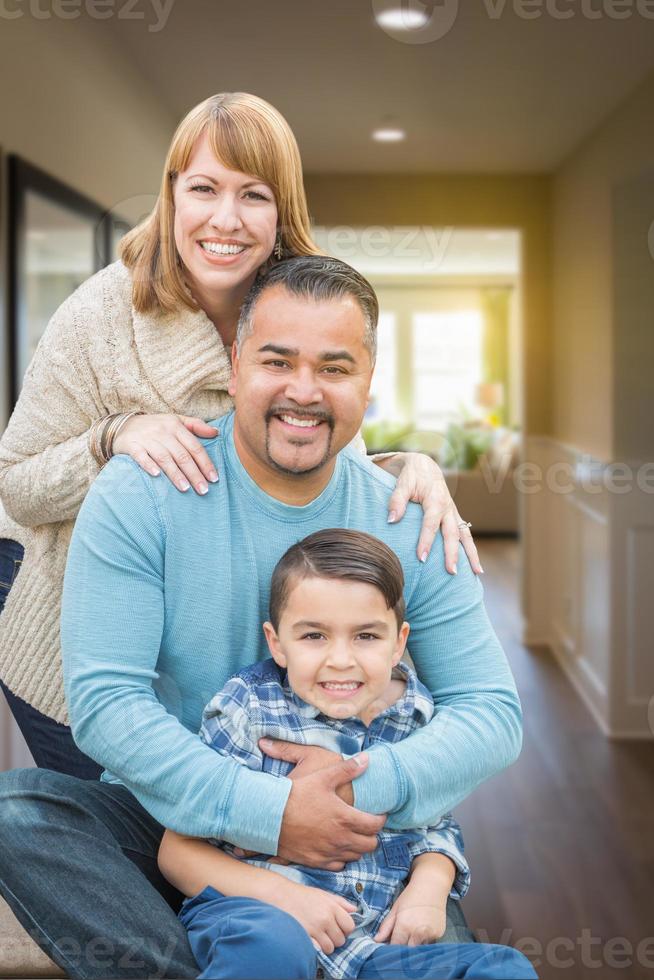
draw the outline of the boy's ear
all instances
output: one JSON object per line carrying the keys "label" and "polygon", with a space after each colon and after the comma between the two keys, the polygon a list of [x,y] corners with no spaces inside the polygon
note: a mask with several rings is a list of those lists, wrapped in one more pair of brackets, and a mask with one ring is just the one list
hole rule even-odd
{"label": "boy's ear", "polygon": [[396,646],[392,660],[392,665],[395,666],[401,659],[404,653],[410,629],[408,622],[404,621],[398,633]]}
{"label": "boy's ear", "polygon": [[230,396],[234,397],[236,389],[236,381],[238,373],[239,356],[237,349],[236,341],[234,341],[231,350],[231,356],[232,374],[228,386],[228,392]]}
{"label": "boy's ear", "polygon": [[287,664],[286,658],[282,652],[278,636],[272,624],[268,621],[263,624],[263,629],[271,656],[280,667],[286,668]]}

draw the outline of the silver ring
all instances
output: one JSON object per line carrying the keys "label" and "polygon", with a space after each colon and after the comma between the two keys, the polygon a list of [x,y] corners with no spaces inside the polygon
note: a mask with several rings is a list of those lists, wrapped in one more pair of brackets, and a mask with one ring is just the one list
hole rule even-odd
{"label": "silver ring", "polygon": [[468,522],[462,521],[457,524],[458,529],[463,527],[467,528],[471,528],[472,526],[471,522]]}

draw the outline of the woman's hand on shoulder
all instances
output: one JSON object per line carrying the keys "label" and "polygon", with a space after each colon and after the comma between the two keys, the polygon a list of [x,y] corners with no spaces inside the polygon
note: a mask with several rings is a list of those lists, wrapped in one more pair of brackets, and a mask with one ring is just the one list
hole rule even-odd
{"label": "woman's hand on shoulder", "polygon": [[218,429],[195,417],[172,414],[147,414],[133,417],[126,422],[114,440],[112,449],[114,454],[127,454],[153,477],[163,472],[179,491],[184,492],[193,487],[196,493],[202,495],[208,493],[208,483],[217,483],[218,475],[213,464],[199,438],[214,438],[218,433]]}
{"label": "woman's hand on shoulder", "polygon": [[409,452],[396,454],[388,459],[381,459],[378,464],[397,476],[397,483],[388,503],[389,523],[402,519],[409,501],[417,502],[423,507],[424,515],[417,548],[418,559],[425,562],[430,551],[436,534],[440,528],[443,539],[446,571],[456,575],[459,546],[461,542],[475,574],[483,573],[478,554],[469,526],[462,519],[451,496],[440,467],[428,456],[422,453]]}

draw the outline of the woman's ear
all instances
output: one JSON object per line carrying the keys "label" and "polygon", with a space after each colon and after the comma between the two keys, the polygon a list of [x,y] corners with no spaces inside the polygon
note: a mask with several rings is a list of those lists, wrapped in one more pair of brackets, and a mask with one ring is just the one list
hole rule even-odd
{"label": "woman's ear", "polygon": [[286,658],[282,652],[278,636],[272,624],[268,621],[263,624],[263,629],[271,656],[280,667],[286,668],[287,664]]}
{"label": "woman's ear", "polygon": [[395,666],[401,659],[404,653],[410,629],[409,623],[405,621],[400,628],[398,635],[395,649],[392,660],[392,665]]}

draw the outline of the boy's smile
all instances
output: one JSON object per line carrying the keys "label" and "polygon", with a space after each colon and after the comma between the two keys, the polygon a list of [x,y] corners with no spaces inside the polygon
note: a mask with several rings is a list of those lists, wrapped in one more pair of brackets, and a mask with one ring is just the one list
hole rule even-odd
{"label": "boy's smile", "polygon": [[406,622],[399,629],[395,612],[387,607],[384,597],[378,588],[364,582],[306,576],[293,584],[281,616],[277,634],[269,622],[264,628],[272,656],[279,665],[287,669],[289,683],[294,693],[329,717],[342,719],[356,716],[367,724],[397,699],[401,692],[397,681],[391,680],[392,668],[402,658],[409,630]]}

